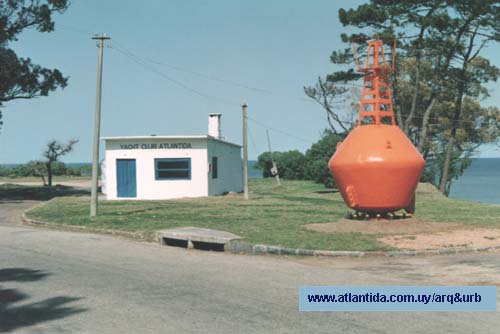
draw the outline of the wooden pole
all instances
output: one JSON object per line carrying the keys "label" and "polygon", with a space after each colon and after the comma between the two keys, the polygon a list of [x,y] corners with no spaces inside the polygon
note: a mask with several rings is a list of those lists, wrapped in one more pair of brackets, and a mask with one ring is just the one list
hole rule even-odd
{"label": "wooden pole", "polygon": [[98,65],[96,95],[95,120],[94,129],[93,145],[92,166],[91,198],[90,211],[90,217],[95,217],[97,213],[98,181],[99,148],[100,130],[101,108],[102,79],[103,53],[104,40],[111,39],[104,34],[93,37],[92,39],[97,40],[98,52]]}
{"label": "wooden pole", "polygon": [[270,140],[269,133],[270,132],[266,129],[267,140],[268,144],[269,151],[271,158],[272,164],[272,168],[271,172],[275,177],[276,181],[278,185],[281,185],[280,181],[279,174],[276,163],[273,157]]}
{"label": "wooden pole", "polygon": [[243,129],[243,170],[244,176],[243,174],[244,182],[244,197],[247,201],[249,197],[248,182],[248,156],[247,133],[247,104],[243,103],[242,107]]}

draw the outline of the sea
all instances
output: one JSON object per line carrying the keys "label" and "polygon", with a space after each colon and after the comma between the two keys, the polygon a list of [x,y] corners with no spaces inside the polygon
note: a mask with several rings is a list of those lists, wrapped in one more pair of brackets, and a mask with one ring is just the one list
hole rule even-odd
{"label": "sea", "polygon": [[473,160],[472,164],[458,180],[453,180],[449,196],[451,197],[486,203],[496,204],[500,204],[500,158],[478,158]]}
{"label": "sea", "polygon": [[[450,197],[479,202],[495,204],[500,204],[500,158],[478,158],[473,160],[471,165],[458,180],[453,181],[450,191]],[[257,161],[251,159],[248,163],[249,178],[262,178],[262,170],[256,168]],[[82,167],[88,163],[68,163],[67,166]],[[17,164],[3,164],[7,167],[15,167]]]}

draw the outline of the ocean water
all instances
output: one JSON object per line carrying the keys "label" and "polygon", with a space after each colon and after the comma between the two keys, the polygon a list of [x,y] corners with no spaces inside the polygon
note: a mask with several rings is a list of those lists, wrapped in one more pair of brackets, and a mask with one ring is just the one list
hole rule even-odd
{"label": "ocean water", "polygon": [[500,204],[500,158],[480,158],[474,160],[471,165],[458,180],[454,180],[451,187],[449,196],[451,197],[494,204]]}
{"label": "ocean water", "polygon": [[262,170],[258,168],[256,168],[257,161],[253,160],[249,160],[248,163],[248,175],[249,179],[254,178],[254,179],[257,178],[258,179],[263,178],[262,174]]}

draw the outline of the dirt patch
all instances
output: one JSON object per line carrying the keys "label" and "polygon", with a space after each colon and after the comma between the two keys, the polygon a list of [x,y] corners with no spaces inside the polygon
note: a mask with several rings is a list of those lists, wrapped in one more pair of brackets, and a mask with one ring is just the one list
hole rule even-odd
{"label": "dirt patch", "polygon": [[378,240],[392,247],[400,249],[422,250],[429,249],[456,248],[476,248],[500,246],[500,229],[483,229],[465,230],[462,229],[445,232],[441,232],[432,234],[401,235],[379,238]]}
{"label": "dirt patch", "polygon": [[420,195],[425,195],[439,197],[443,197],[444,195],[433,185],[429,183],[419,183],[417,187],[416,192],[417,197]]}
{"label": "dirt patch", "polygon": [[444,223],[426,222],[417,218],[406,218],[408,219],[386,220],[356,220],[342,219],[333,223],[327,223],[309,224],[305,226],[307,229],[324,233],[347,233],[354,232],[370,234],[412,234],[429,233],[442,232],[460,229],[464,230],[467,229],[467,225],[456,223]]}

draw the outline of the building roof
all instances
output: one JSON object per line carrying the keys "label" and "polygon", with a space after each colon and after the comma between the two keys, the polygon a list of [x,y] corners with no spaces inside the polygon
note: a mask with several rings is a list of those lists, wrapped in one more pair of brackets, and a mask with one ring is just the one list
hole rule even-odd
{"label": "building roof", "polygon": [[105,137],[101,137],[101,140],[119,141],[120,140],[143,140],[158,139],[175,140],[188,139],[211,140],[241,148],[243,146],[233,143],[220,139],[207,135],[200,135],[180,136],[176,136],[154,135],[149,135],[147,136],[125,136]]}

